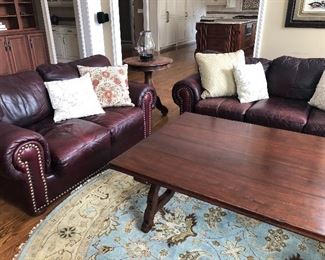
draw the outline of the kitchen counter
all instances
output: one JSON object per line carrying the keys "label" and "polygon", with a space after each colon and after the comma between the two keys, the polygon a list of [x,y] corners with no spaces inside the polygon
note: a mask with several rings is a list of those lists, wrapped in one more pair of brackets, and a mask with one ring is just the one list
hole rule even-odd
{"label": "kitchen counter", "polygon": [[246,56],[252,56],[253,54],[255,39],[256,23],[257,23],[255,19],[211,19],[211,21],[204,21],[196,23],[197,35],[196,33],[197,47],[196,52],[203,52],[208,50],[210,51],[212,50],[225,53],[228,52],[232,52],[236,51],[240,49],[244,50]]}
{"label": "kitchen counter", "polygon": [[209,20],[201,21],[199,23],[216,24],[242,24],[256,22],[256,20],[254,19],[214,19],[216,20],[207,21]]}

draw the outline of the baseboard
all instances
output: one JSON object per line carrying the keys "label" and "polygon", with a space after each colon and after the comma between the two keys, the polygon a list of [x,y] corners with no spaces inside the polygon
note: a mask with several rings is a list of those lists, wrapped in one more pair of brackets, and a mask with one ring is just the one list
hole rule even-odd
{"label": "baseboard", "polygon": [[194,41],[189,41],[191,42],[187,42],[175,44],[169,46],[161,49],[159,52],[160,53],[164,53],[170,51],[175,50],[186,47],[191,46],[196,44],[196,42]]}

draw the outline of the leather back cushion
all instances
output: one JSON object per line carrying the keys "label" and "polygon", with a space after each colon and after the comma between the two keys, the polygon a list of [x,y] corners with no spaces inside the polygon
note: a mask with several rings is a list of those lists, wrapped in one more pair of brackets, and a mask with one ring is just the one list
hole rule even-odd
{"label": "leather back cushion", "polygon": [[40,74],[44,81],[50,81],[70,79],[80,77],[77,67],[77,65],[87,66],[92,67],[100,67],[109,66],[110,64],[109,60],[105,56],[101,55],[95,55],[82,59],[78,60],[68,63],[62,63],[45,65],[41,65],[37,67],[37,72]]}
{"label": "leather back cushion", "polygon": [[262,66],[263,66],[264,72],[266,72],[270,66],[272,62],[273,61],[264,58],[260,58],[246,57],[245,60],[246,64],[258,64],[256,63],[261,62]]}
{"label": "leather back cushion", "polygon": [[37,72],[31,71],[0,77],[0,121],[13,124],[20,126],[25,126],[36,122],[43,119],[48,116],[53,112],[50,103],[47,92],[42,79]]}
{"label": "leather back cushion", "polygon": [[312,58],[306,59],[290,57],[286,56],[282,56],[272,61],[271,65],[267,72],[268,90],[270,95],[282,97],[302,100],[309,101],[315,91],[316,87],[325,68],[325,59],[321,58]]}

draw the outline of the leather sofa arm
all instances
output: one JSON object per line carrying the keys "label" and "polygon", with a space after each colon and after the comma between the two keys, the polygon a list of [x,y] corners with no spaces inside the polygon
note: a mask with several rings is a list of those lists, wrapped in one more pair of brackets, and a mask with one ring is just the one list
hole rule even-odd
{"label": "leather sofa arm", "polygon": [[30,130],[19,127],[8,123],[0,122],[0,134],[1,138],[0,147],[0,174],[4,177],[12,179],[25,180],[31,176],[35,171],[42,172],[43,178],[45,173],[49,169],[50,159],[48,145],[42,136],[39,134]]}
{"label": "leather sofa arm", "polygon": [[199,73],[196,73],[182,80],[177,82],[173,87],[172,92],[173,99],[176,104],[180,107],[180,114],[184,113],[185,112],[193,112],[195,104],[200,100],[201,100],[201,95],[203,91],[203,90]]}
{"label": "leather sofa arm", "polygon": [[156,97],[156,93],[154,88],[151,86],[147,84],[131,81],[129,83],[129,90],[131,99],[135,106],[139,107],[143,107],[143,102],[146,100],[144,99],[145,95],[149,92],[152,96],[153,100],[153,106],[155,103]]}
{"label": "leather sofa arm", "polygon": [[156,93],[155,89],[151,86],[147,84],[135,82],[129,82],[129,90],[131,99],[135,106],[139,107],[143,110],[144,120],[144,138],[148,137],[151,133],[152,129],[152,110],[155,106],[156,98]]}

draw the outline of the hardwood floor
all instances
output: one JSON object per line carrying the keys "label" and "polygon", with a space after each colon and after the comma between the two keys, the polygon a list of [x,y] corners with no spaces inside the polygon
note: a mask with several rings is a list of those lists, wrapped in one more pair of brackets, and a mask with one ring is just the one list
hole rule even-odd
{"label": "hardwood floor", "polygon": [[[155,72],[153,78],[157,92],[161,99],[163,104],[168,107],[169,113],[167,117],[162,118],[160,113],[156,108],[153,112],[153,125],[155,129],[157,129],[170,120],[174,119],[179,113],[178,107],[173,102],[171,94],[171,89],[176,82],[195,72],[196,68],[194,60],[194,54],[195,46],[194,45],[163,53],[162,55],[172,58],[174,62],[169,69],[157,72]],[[5,201],[2,197],[0,191],[0,259],[11,259],[18,251],[19,245],[27,240],[29,232],[31,231],[33,227],[48,215],[55,206],[59,204],[64,198],[58,201],[50,207],[41,216],[32,217],[28,215],[20,209]],[[145,76],[140,72],[129,72],[129,79],[136,81],[143,82]]]}

